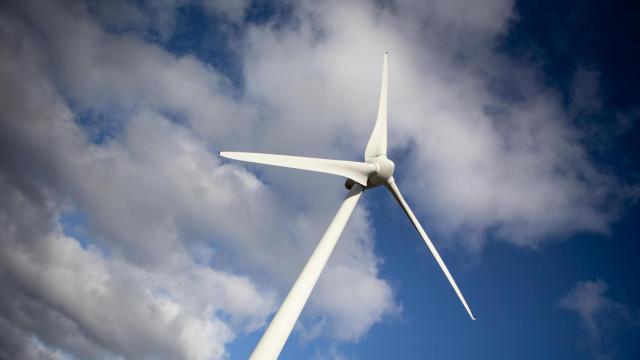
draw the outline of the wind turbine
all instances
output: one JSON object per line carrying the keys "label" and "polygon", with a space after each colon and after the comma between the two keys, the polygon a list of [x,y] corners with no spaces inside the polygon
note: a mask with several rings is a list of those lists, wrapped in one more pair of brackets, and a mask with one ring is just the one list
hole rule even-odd
{"label": "wind turbine", "polygon": [[460,290],[440,255],[401,194],[393,176],[395,164],[387,158],[387,127],[388,53],[385,52],[383,63],[382,78],[377,119],[365,151],[364,162],[360,162],[246,152],[220,152],[221,157],[250,162],[312,171],[333,174],[347,178],[345,185],[349,192],[331,223],[297,279],[251,355],[250,359],[255,360],[277,359],[333,250],[364,189],[368,189],[383,185],[387,187],[407,215],[427,246],[471,318],[475,319]]}

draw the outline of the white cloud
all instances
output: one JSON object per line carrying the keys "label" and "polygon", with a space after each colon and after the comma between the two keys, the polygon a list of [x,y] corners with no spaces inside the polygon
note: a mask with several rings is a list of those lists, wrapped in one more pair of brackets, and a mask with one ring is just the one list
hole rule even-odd
{"label": "white cloud", "polygon": [[[47,324],[32,327],[35,334],[48,337],[40,332],[45,327],[55,328],[58,323],[67,321],[73,324],[67,336],[76,337],[96,348],[131,358],[189,358],[194,359],[221,358],[224,352],[224,344],[233,338],[233,332],[221,321],[214,317],[215,313],[192,313],[198,309],[187,309],[172,298],[172,294],[153,293],[154,287],[149,284],[155,280],[151,273],[136,274],[137,269],[115,263],[105,263],[101,257],[93,251],[84,251],[76,240],[59,235],[52,234],[32,248],[25,249],[3,248],[3,272],[21,285],[28,295],[56,310]],[[69,351],[78,351],[70,345]],[[212,296],[212,303],[219,294]],[[21,314],[27,317],[34,314]],[[68,345],[59,343],[54,346]]]}
{"label": "white cloud", "polygon": [[590,350],[595,359],[615,359],[615,345],[612,341],[621,328],[638,323],[631,311],[624,305],[612,299],[605,295],[609,285],[601,280],[593,281],[579,281],[559,302],[560,307],[573,312],[578,316],[581,325],[587,333]]}
{"label": "white cloud", "polygon": [[118,32],[133,32],[141,36],[161,41],[167,41],[173,36],[176,30],[180,9],[195,8],[203,10],[209,15],[218,17],[222,20],[232,23],[241,22],[250,4],[248,0],[150,0],[138,1],[134,3],[126,0],[113,0],[106,2],[85,1],[85,5],[93,16],[107,29]]}
{"label": "white cloud", "polygon": [[78,240],[64,235],[59,225],[51,224],[36,228],[45,219],[55,216],[55,209],[44,206],[38,201],[47,200],[45,194],[30,193],[14,188],[3,177],[2,182],[3,206],[0,216],[2,228],[7,230],[3,235],[0,268],[3,295],[0,299],[0,318],[19,328],[16,337],[29,344],[28,336],[35,336],[50,346],[83,358],[99,358],[117,356],[129,358],[184,358],[195,359],[224,358],[225,345],[235,337],[237,332],[252,331],[262,324],[273,307],[273,295],[261,293],[248,278],[221,272],[195,263],[177,248],[166,267],[144,267],[103,253],[93,246],[84,248]]}
{"label": "white cloud", "polygon": [[338,350],[337,350],[335,346],[331,346],[328,350],[324,351],[317,349],[312,359],[315,360],[345,360],[349,359],[349,357],[343,353]]}
{"label": "white cloud", "polygon": [[[409,193],[411,202],[439,221],[434,225],[440,234],[465,233],[461,237],[471,249],[482,249],[489,233],[502,240],[522,246],[537,247],[544,241],[563,238],[577,231],[606,232],[608,223],[615,212],[604,210],[606,199],[617,186],[615,180],[596,171],[580,144],[580,133],[566,124],[568,117],[555,93],[535,81],[531,68],[490,52],[492,37],[486,37],[474,54],[459,62],[452,59],[459,51],[466,51],[467,45],[444,35],[438,39],[454,49],[444,49],[438,41],[415,47],[409,34],[427,38],[439,27],[404,12],[416,5],[405,8],[399,3],[397,11],[405,16],[402,22],[371,4],[358,2],[344,5],[332,2],[300,11],[301,25],[293,31],[255,29],[249,33],[250,44],[246,69],[248,90],[268,105],[276,118],[262,138],[267,144],[260,147],[275,151],[319,153],[331,142],[335,152],[348,152],[357,158],[366,141],[375,113],[378,76],[381,54],[385,48],[391,48],[390,95],[390,145],[395,150],[410,149],[406,161],[399,163],[400,180]],[[504,31],[509,15],[500,16],[499,27],[488,26],[493,20],[470,22],[461,31],[477,31],[478,26],[491,35]],[[497,12],[510,13],[511,2],[496,2]],[[427,5],[424,11],[453,26],[447,16],[439,16]],[[504,86],[514,87],[508,94],[516,99],[505,98]],[[269,91],[273,83],[278,83],[278,91]]]}

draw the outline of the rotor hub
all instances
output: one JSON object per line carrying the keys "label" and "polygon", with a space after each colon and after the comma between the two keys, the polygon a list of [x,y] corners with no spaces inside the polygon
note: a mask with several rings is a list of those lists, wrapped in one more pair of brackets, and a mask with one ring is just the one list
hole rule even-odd
{"label": "rotor hub", "polygon": [[381,185],[387,182],[387,180],[391,178],[394,172],[395,164],[384,155],[379,155],[377,156],[367,161],[367,162],[372,164],[376,166],[376,171],[372,173],[368,180],[367,187],[373,187]]}

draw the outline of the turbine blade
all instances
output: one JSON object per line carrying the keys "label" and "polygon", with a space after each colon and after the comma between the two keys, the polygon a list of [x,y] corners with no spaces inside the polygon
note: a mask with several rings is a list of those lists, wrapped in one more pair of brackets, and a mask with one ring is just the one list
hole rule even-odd
{"label": "turbine blade", "polygon": [[277,359],[309,297],[334,248],[348,221],[362,193],[362,185],[354,184],[319,243],[307,262],[278,311],[265,331],[250,357],[250,360],[273,360]]}
{"label": "turbine blade", "polygon": [[387,106],[388,84],[388,60],[387,62],[388,53],[385,52],[383,63],[382,78],[377,119],[365,151],[365,161],[380,155],[387,155]]}
{"label": "turbine blade", "polygon": [[406,214],[409,218],[416,229],[421,236],[450,283],[472,320],[476,320],[472,313],[456,283],[434,245],[433,244],[420,224],[410,208],[402,196],[393,178],[390,178],[387,183],[387,186]]}
{"label": "turbine blade", "polygon": [[354,180],[365,187],[370,174],[376,171],[375,165],[369,163],[326,159],[269,154],[242,152],[220,152],[220,156],[231,159],[283,167],[326,173],[342,176]]}

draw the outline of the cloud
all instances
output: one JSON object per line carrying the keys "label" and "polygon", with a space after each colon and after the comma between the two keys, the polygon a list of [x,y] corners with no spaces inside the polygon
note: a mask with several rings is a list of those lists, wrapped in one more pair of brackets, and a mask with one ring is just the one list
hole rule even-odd
{"label": "cloud", "polygon": [[225,344],[233,339],[236,331],[251,331],[260,326],[273,307],[273,300],[268,294],[260,293],[248,278],[224,273],[195,263],[185,254],[174,254],[169,268],[150,268],[109,256],[93,246],[83,247],[80,241],[64,235],[59,224],[42,224],[42,219],[55,218],[56,208],[46,206],[49,199],[37,190],[32,193],[12,187],[6,179],[2,178],[3,207],[0,216],[2,228],[8,230],[3,234],[0,267],[0,281],[4,290],[0,300],[0,318],[13,325],[17,343],[32,344],[31,335],[53,348],[84,358],[102,358],[117,355],[132,358],[222,358],[225,354]]}
{"label": "cloud", "polygon": [[28,337],[22,330],[17,328],[2,318],[0,318],[0,329],[2,333],[2,337],[0,337],[0,357],[4,359],[47,360],[60,360],[64,359],[64,355],[59,351],[53,351],[45,347],[37,339]]}
{"label": "cloud", "polygon": [[571,111],[575,113],[592,113],[602,108],[602,100],[599,95],[599,76],[598,72],[588,69],[584,67],[580,67],[574,72],[571,89]]}
{"label": "cloud", "polygon": [[[177,292],[170,290],[169,295],[163,295],[161,286],[148,284],[155,282],[162,285],[164,280],[145,272],[139,275],[137,269],[115,264],[106,264],[94,251],[84,251],[74,239],[59,236],[48,238],[27,252],[16,249],[3,249],[3,288],[11,291],[13,299],[3,299],[4,311],[15,310],[2,315],[14,322],[25,321],[36,322],[29,329],[40,338],[53,344],[71,353],[81,355],[86,358],[103,357],[110,352],[130,358],[219,358],[224,354],[224,344],[232,339],[233,333],[223,322],[213,317],[216,309],[210,309],[208,314],[192,313],[197,309],[187,309],[184,305],[173,299]],[[48,312],[37,318],[34,313],[20,311],[31,301],[36,302],[32,305]],[[19,287],[8,286],[11,281],[18,283]],[[65,334],[56,334],[55,329],[63,330]],[[209,283],[217,278],[210,276]]]}
{"label": "cloud", "polygon": [[[570,116],[564,108],[557,93],[537,81],[534,67],[509,59],[493,50],[495,36],[506,30],[511,17],[511,2],[494,2],[495,9],[486,20],[479,19],[461,24],[446,16],[450,10],[440,3],[426,4],[422,10],[439,21],[427,21],[416,8],[420,5],[398,3],[392,14],[364,1],[344,5],[328,2],[298,12],[300,26],[291,32],[277,27],[268,30],[258,27],[249,32],[249,52],[246,59],[247,88],[250,94],[268,105],[275,118],[261,139],[270,144],[258,147],[276,151],[320,152],[327,142],[333,142],[334,149],[357,158],[366,143],[375,113],[378,78],[381,52],[390,47],[390,151],[405,154],[397,169],[401,187],[406,188],[412,203],[438,221],[427,226],[448,239],[458,238],[470,249],[480,250],[490,237],[518,245],[535,248],[548,241],[562,239],[573,233],[583,231],[606,233],[610,220],[615,217],[609,198],[618,196],[619,186],[615,179],[595,168],[581,144],[581,131],[568,125]],[[486,34],[471,45],[457,39],[457,34]],[[278,91],[269,91],[271,84],[278,82]],[[449,26],[456,31],[440,31]],[[334,135],[337,128],[342,135]]]}
{"label": "cloud", "polygon": [[105,28],[119,33],[134,32],[141,36],[158,41],[168,41],[175,33],[180,11],[189,8],[196,8],[204,11],[209,15],[231,23],[236,23],[242,20],[250,4],[247,0],[232,1],[224,0],[181,0],[139,1],[134,3],[126,0],[115,0],[107,2],[86,2],[87,9]]}
{"label": "cloud", "polygon": [[322,351],[318,349],[316,349],[316,351],[312,359],[315,360],[345,360],[349,359],[349,357],[343,353],[338,350],[337,350],[335,346],[331,346],[327,351]]}
{"label": "cloud", "polygon": [[560,307],[575,313],[578,317],[581,325],[588,336],[588,342],[594,359],[608,359],[615,358],[616,345],[613,340],[615,335],[627,326],[637,326],[638,320],[634,314],[624,305],[604,295],[608,289],[608,285],[601,280],[593,281],[579,281],[558,303]]}

